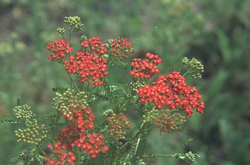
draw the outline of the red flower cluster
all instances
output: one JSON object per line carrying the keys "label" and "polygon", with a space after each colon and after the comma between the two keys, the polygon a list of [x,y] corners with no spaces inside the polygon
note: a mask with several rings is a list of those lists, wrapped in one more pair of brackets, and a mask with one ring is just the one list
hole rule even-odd
{"label": "red flower cluster", "polygon": [[[108,146],[105,146],[105,143],[101,140],[105,138],[102,134],[98,135],[97,133],[89,134],[89,132],[86,136],[86,131],[94,128],[94,120],[95,116],[89,107],[86,107],[86,103],[81,99],[84,98],[84,93],[79,93],[73,97],[73,92],[67,91],[62,95],[58,94],[59,98],[60,97],[54,108],[59,110],[63,117],[67,120],[73,123],[64,128],[60,128],[60,134],[55,137],[59,142],[54,143],[54,147],[52,156],[55,159],[47,158],[46,157],[47,165],[51,164],[55,165],[56,164],[64,164],[66,161],[73,164],[75,157],[73,153],[66,151],[71,151],[75,147],[83,149],[85,154],[90,154],[92,158],[96,158],[97,154],[98,154],[102,151],[104,153],[108,151]],[[47,146],[52,149],[52,145],[50,144]]]}
{"label": "red flower cluster", "polygon": [[111,45],[111,55],[114,56],[115,60],[121,60],[125,58],[128,58],[129,54],[134,52],[134,50],[130,47],[132,47],[132,43],[125,38],[120,38],[119,36],[116,40],[116,37],[110,45]]}
{"label": "red flower cluster", "polygon": [[121,113],[118,115],[116,114],[111,117],[108,117],[107,119],[110,125],[111,125],[111,129],[109,131],[111,136],[114,136],[116,140],[122,139],[126,138],[123,136],[127,133],[125,132],[123,132],[122,129],[129,129],[131,128],[130,123],[127,119],[125,115],[122,113]]}
{"label": "red flower cluster", "polygon": [[96,37],[93,37],[88,40],[84,40],[80,45],[86,50],[89,46],[91,50],[97,52],[95,53],[99,53],[101,55],[105,54],[107,51],[106,47],[104,43],[101,43],[101,42],[100,38]]}
{"label": "red flower cluster", "polygon": [[157,109],[161,109],[165,105],[169,108],[173,110],[179,108],[177,107],[182,107],[186,113],[188,117],[191,117],[195,110],[200,113],[203,113],[203,110],[205,106],[205,102],[201,101],[202,97],[198,92],[198,90],[185,84],[185,77],[181,76],[179,72],[173,71],[172,74],[166,75],[160,75],[157,81],[153,82],[152,86],[148,85],[145,85],[145,86],[138,89],[138,93],[140,97],[140,102],[142,103],[151,102],[149,103],[154,103]]}
{"label": "red flower cluster", "polygon": [[67,59],[64,63],[65,65],[65,69],[66,69],[68,73],[76,74],[78,73],[81,77],[81,82],[83,83],[89,79],[87,78],[91,77],[92,80],[89,83],[92,85],[98,86],[103,85],[103,82],[99,79],[101,79],[108,75],[107,66],[108,65],[106,65],[108,61],[102,57],[100,57],[96,54],[89,53],[89,51],[87,50],[85,51],[79,51],[76,53],[76,57],[74,56],[72,56],[68,57],[70,58],[69,62]]}
{"label": "red flower cluster", "polygon": [[65,153],[64,150],[67,150],[67,146],[61,142],[55,142],[53,146],[50,144],[49,143],[48,148],[49,148],[54,151],[53,152],[52,157],[57,157],[58,159],[59,160],[52,159],[48,157],[45,157],[46,164],[44,165],[58,165],[65,164],[65,163],[69,165],[75,165],[74,160],[76,159],[75,155],[71,152]]}
{"label": "red flower cluster", "polygon": [[173,131],[171,130],[179,130],[180,128],[179,126],[183,124],[185,121],[186,123],[185,117],[178,113],[177,112],[173,114],[170,113],[170,110],[164,110],[166,109],[162,110],[161,116],[160,114],[156,119],[155,117],[156,125],[156,126],[160,128],[161,134],[162,135],[163,130],[164,132],[168,132],[169,133]]}
{"label": "red flower cluster", "polygon": [[[107,65],[106,65],[108,61],[102,57],[99,57],[98,54],[101,55],[105,54],[107,51],[106,47],[104,43],[101,43],[100,38],[96,37],[93,37],[88,40],[84,40],[81,44],[81,45],[84,49],[84,51],[79,50],[74,57],[73,55],[69,56],[69,60],[65,60],[64,62],[66,71],[70,74],[79,74],[81,78],[81,82],[83,83],[89,79],[90,78],[93,80],[90,80],[89,84],[97,86],[99,86],[103,85],[103,82],[99,79],[101,79],[108,75],[107,69]],[[61,40],[63,39],[58,39],[58,40],[48,44],[47,49],[48,49],[53,52],[50,55],[49,60],[52,60],[56,59],[61,60],[61,59],[66,57],[66,54],[73,51],[73,50],[69,45],[69,41]],[[91,48],[88,51],[87,48]],[[89,53],[92,52],[94,53]]]}
{"label": "red flower cluster", "polygon": [[139,77],[148,79],[154,77],[154,74],[158,74],[159,72],[159,68],[158,70],[157,65],[161,63],[162,62],[162,58],[161,60],[158,55],[155,55],[148,53],[146,55],[146,59],[142,61],[141,59],[137,58],[133,59],[133,62],[131,64],[133,68],[134,69],[130,71],[130,73],[133,77],[137,78]]}
{"label": "red flower cluster", "polygon": [[67,40],[62,40],[60,37],[58,40],[51,43],[48,43],[47,47],[46,48],[51,51],[53,52],[51,53],[50,54],[49,60],[51,61],[56,59],[61,60],[61,59],[66,57],[66,54],[73,51],[73,50],[70,46],[69,40],[65,41]]}

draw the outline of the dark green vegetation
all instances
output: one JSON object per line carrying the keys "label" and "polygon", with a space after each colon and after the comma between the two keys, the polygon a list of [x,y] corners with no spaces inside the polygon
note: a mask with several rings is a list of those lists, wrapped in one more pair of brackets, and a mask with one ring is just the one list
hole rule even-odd
{"label": "dark green vegetation", "polygon": [[[192,137],[194,139],[186,149],[200,154],[201,158],[197,160],[197,165],[243,165],[250,161],[250,101],[249,83],[250,77],[250,0],[160,0],[156,1],[132,0],[125,1],[105,0],[71,0],[39,0],[35,1],[23,0],[0,0],[0,17],[1,22],[0,33],[0,117],[11,117],[13,109],[16,105],[17,97],[21,97],[21,104],[29,104],[37,115],[52,112],[51,102],[54,95],[52,88],[58,86],[65,86],[68,82],[68,77],[62,67],[47,60],[49,53],[45,48],[48,42],[55,40],[60,36],[56,34],[57,27],[63,26],[62,22],[65,16],[79,15],[84,23],[83,32],[89,37],[98,36],[104,41],[118,36],[125,37],[131,41],[135,50],[134,57],[142,57],[148,52],[159,54],[161,58],[167,58],[175,71],[179,68],[181,58],[185,56],[198,58],[204,65],[205,71],[202,79],[187,82],[187,84],[196,86],[206,103],[205,114],[195,114],[186,125],[187,133],[173,133],[159,136],[159,131],[152,132],[147,149],[148,153],[159,153],[172,154],[188,139]],[[7,165],[11,164],[10,159],[14,157],[25,147],[21,144],[17,145],[14,132],[19,126],[13,124],[0,125],[0,164]],[[114,75],[110,68],[110,78],[120,82],[131,82],[131,77],[128,70],[121,70],[121,74]],[[161,158],[147,161],[157,165],[172,164],[180,165],[185,163],[172,159]],[[96,113],[100,114],[100,108],[109,108],[104,101],[92,108]],[[131,114],[130,121],[136,123],[137,117]],[[168,74],[166,67],[161,66]]]}

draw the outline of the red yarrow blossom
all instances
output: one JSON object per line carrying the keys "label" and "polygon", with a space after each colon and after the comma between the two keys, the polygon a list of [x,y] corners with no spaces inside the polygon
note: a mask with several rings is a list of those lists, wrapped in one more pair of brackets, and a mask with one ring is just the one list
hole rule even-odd
{"label": "red yarrow blossom", "polygon": [[101,42],[100,38],[96,37],[93,37],[87,40],[82,41],[80,45],[84,48],[85,51],[87,48],[91,48],[90,49],[91,52],[95,52],[101,55],[106,54],[107,52],[107,51],[106,47],[104,43],[101,43]]}
{"label": "red yarrow blossom", "polygon": [[74,164],[75,156],[71,151],[74,151],[75,147],[83,150],[85,154],[89,154],[92,158],[96,158],[99,153],[106,153],[109,148],[105,145],[104,138],[103,134],[99,134],[95,133],[91,134],[90,135],[89,130],[93,130],[94,126],[94,121],[95,115],[82,98],[85,98],[84,92],[80,92],[73,96],[74,91],[67,90],[64,94],[57,94],[58,98],[57,96],[54,100],[55,100],[54,108],[58,110],[62,115],[69,125],[64,128],[60,128],[60,133],[55,137],[57,142],[53,144],[49,144],[48,147],[52,150],[53,154],[52,153],[52,158],[47,157],[45,160],[47,165],[52,164],[62,164],[67,163]]}
{"label": "red yarrow blossom", "polygon": [[121,38],[119,37],[112,40],[114,41],[110,43],[111,49],[111,56],[113,56],[115,60],[123,60],[124,58],[128,58],[131,52],[132,53],[135,51],[131,48],[132,46],[132,42],[129,41],[125,38]]}
{"label": "red yarrow blossom", "polygon": [[[95,128],[94,127],[94,123],[93,123],[95,115],[91,112],[90,108],[85,109],[87,110],[81,111],[79,110],[71,111],[70,115],[74,117],[74,121],[70,120],[68,120],[72,122],[77,124],[71,124],[64,128],[60,128],[60,134],[55,137],[59,141],[54,144],[54,149],[53,149],[51,144],[48,145],[48,148],[52,149],[53,153],[52,155],[53,159],[48,157],[45,159],[47,162],[46,164],[55,163],[64,163],[64,161],[74,164],[75,156],[70,152],[74,147],[83,149],[85,154],[90,154],[92,158],[96,158],[97,156],[100,152],[105,153],[107,152],[109,148],[104,144],[106,143],[101,140],[105,138],[104,137],[103,134],[98,135],[97,133],[90,134],[86,134],[87,130]],[[69,154],[70,154],[70,158],[65,159]],[[78,109],[77,105],[75,108]],[[66,120],[70,118],[65,118]]]}
{"label": "red yarrow blossom", "polygon": [[89,84],[97,86],[103,85],[103,81],[100,80],[104,78],[104,77],[108,75],[107,66],[107,62],[108,62],[105,58],[101,57],[100,58],[97,54],[91,53],[90,54],[88,50],[85,51],[81,51],[81,50],[76,53],[76,56],[72,56],[68,57],[71,59],[69,61],[67,60],[64,62],[66,71],[71,74],[79,74],[81,78],[80,81],[83,83],[89,80],[90,77],[91,79],[89,82]]}
{"label": "red yarrow blossom", "polygon": [[67,54],[73,51],[73,50],[70,46],[69,40],[64,40],[60,38],[56,41],[51,42],[53,43],[48,43],[47,47],[46,48],[51,51],[49,59],[50,61],[58,59],[59,60],[60,60],[66,57],[66,53]]}
{"label": "red yarrow blossom", "polygon": [[156,125],[156,126],[160,128],[161,134],[162,136],[162,132],[166,132],[169,133],[173,131],[174,130],[178,130],[182,128],[181,125],[183,125],[184,122],[186,122],[185,117],[181,115],[182,114],[175,112],[173,115],[170,111],[170,110],[163,109],[162,108],[161,113],[156,119],[155,117]]}
{"label": "red yarrow blossom", "polygon": [[160,75],[157,81],[153,82],[152,81],[152,86],[148,85],[145,85],[145,86],[138,89],[138,94],[140,97],[140,102],[143,103],[150,102],[148,103],[153,103],[156,107],[158,109],[162,109],[164,105],[168,108],[174,110],[178,108],[182,107],[188,117],[191,117],[195,110],[200,113],[203,113],[204,107],[205,109],[205,104],[202,100],[202,96],[199,94],[197,89],[193,87],[188,86],[185,82],[185,77],[181,76],[179,72],[173,71],[171,74],[167,75]]}
{"label": "red yarrow blossom", "polygon": [[163,61],[162,60],[158,55],[150,54],[152,53],[147,53],[146,55],[146,59],[144,60],[137,58],[133,59],[133,62],[131,63],[132,69],[130,72],[131,75],[135,78],[144,78],[148,79],[154,77],[154,75],[159,73],[159,70],[157,66],[159,64]]}
{"label": "red yarrow blossom", "polygon": [[52,157],[54,157],[54,160],[53,158],[45,157],[45,161],[46,161],[45,165],[63,165],[61,164],[68,165],[75,165],[74,160],[75,162],[76,158],[73,152],[69,151],[69,152],[64,150],[68,150],[67,149],[66,145],[59,141],[53,144],[54,145],[48,144],[48,148],[50,148],[53,152]]}
{"label": "red yarrow blossom", "polygon": [[125,115],[121,112],[119,115],[115,114],[111,117],[108,117],[107,119],[111,127],[111,129],[109,131],[110,135],[115,137],[116,140],[123,139],[125,138],[126,132],[122,130],[126,129],[130,129],[131,127],[130,123],[127,119]]}

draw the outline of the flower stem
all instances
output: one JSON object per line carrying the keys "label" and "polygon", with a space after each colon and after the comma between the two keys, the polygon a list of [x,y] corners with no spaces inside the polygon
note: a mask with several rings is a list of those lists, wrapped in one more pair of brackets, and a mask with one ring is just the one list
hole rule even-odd
{"label": "flower stem", "polygon": [[80,91],[74,81],[69,73],[68,74],[69,78],[70,77],[71,82],[74,86],[77,91],[77,92],[81,92]]}
{"label": "flower stem", "polygon": [[122,112],[124,108],[125,109],[127,107],[133,97],[134,96],[130,94],[130,96],[128,100],[127,101],[120,110],[119,112]]}
{"label": "flower stem", "polygon": [[43,151],[39,145],[36,145],[36,147],[43,155],[43,156],[47,157],[47,154]]}

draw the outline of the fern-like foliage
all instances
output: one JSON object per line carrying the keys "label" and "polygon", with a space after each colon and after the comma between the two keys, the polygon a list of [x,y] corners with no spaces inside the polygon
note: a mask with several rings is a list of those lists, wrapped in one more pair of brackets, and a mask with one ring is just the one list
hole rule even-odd
{"label": "fern-like foliage", "polygon": [[57,87],[52,88],[53,93],[54,92],[57,92],[61,94],[63,94],[66,90],[67,92],[68,88],[62,87],[57,86]]}
{"label": "fern-like foliage", "polygon": [[[124,70],[128,68],[128,66],[127,68],[128,63],[125,63],[121,61],[116,61],[115,64],[112,60],[110,63],[110,65],[116,67],[120,69],[123,69]],[[120,64],[117,64],[118,63]]]}
{"label": "fern-like foliage", "polygon": [[5,118],[0,120],[0,124],[3,123],[16,123],[14,124],[20,123],[18,120],[14,119],[7,119]]}
{"label": "fern-like foliage", "polygon": [[59,112],[55,111],[53,112],[52,112],[39,118],[38,121],[38,122],[41,121],[45,120],[51,117],[55,117],[58,113]]}
{"label": "fern-like foliage", "polygon": [[22,160],[24,165],[30,165],[31,163],[34,164],[41,165],[45,164],[43,162],[43,157],[38,154],[36,149],[28,148],[20,152],[19,153],[17,156],[11,159],[11,162],[15,162],[20,159]]}

